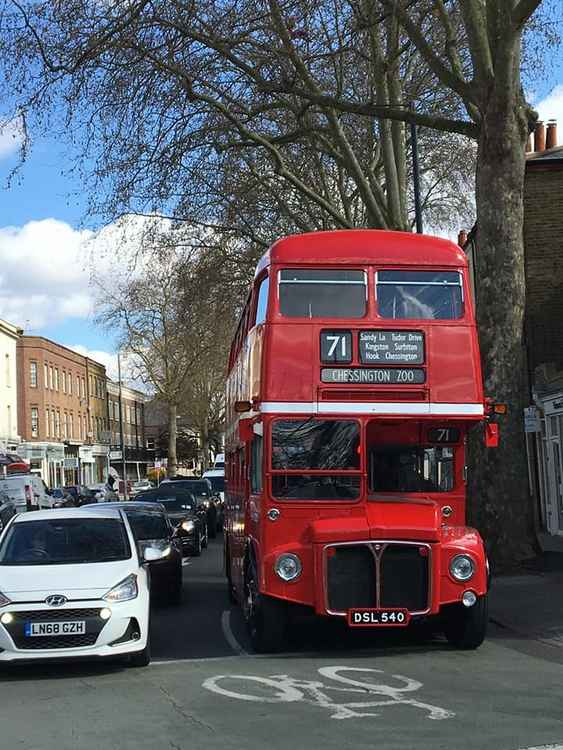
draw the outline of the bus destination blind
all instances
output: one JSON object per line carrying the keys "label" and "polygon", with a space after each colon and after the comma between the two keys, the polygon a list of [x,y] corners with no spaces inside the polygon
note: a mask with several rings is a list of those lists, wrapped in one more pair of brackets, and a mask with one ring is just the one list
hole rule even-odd
{"label": "bus destination blind", "polygon": [[326,383],[369,384],[369,385],[388,384],[421,384],[425,382],[425,371],[421,368],[321,368],[321,382]]}
{"label": "bus destination blind", "polygon": [[359,345],[360,361],[365,364],[380,365],[392,364],[405,365],[411,365],[424,364],[424,334],[418,331],[398,330],[373,330],[360,332],[359,337]]}

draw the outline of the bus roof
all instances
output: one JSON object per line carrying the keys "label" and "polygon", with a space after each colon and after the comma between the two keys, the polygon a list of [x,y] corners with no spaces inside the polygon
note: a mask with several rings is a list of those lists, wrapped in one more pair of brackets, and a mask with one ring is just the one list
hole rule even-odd
{"label": "bus roof", "polygon": [[356,229],[318,232],[289,236],[275,242],[258,263],[256,275],[271,264],[350,264],[366,265],[376,263],[385,265],[446,266],[459,268],[467,265],[465,253],[458,245],[448,239],[410,233],[384,230]]}

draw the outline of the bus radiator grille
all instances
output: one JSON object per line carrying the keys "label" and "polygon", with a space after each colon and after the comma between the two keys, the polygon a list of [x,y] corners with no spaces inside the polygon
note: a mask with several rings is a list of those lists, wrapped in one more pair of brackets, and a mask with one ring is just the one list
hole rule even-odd
{"label": "bus radiator grille", "polygon": [[423,612],[429,608],[429,555],[427,547],[409,544],[375,542],[371,543],[329,546],[326,551],[327,556],[326,564],[327,608],[332,613],[345,613],[352,608],[388,607],[405,608],[412,612]]}

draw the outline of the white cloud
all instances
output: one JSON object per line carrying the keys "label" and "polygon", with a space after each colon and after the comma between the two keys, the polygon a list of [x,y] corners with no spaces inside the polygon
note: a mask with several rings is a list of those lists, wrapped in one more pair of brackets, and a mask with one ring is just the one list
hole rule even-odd
{"label": "white cloud", "polygon": [[89,287],[89,274],[84,250],[85,244],[92,236],[92,232],[86,230],[78,231],[65,223],[54,219],[28,222],[24,227],[0,227],[0,316],[27,329],[36,329],[72,317],[84,318],[89,316],[93,310],[92,296]]}
{"label": "white cloud", "polygon": [[76,352],[93,360],[105,366],[108,377],[113,380],[117,380],[118,374],[117,354],[99,350],[95,350],[89,349],[85,346],[79,344],[70,346],[69,348]]}
{"label": "white cloud", "polygon": [[558,121],[559,128],[563,128],[563,84],[559,84],[553,88],[551,92],[544,98],[533,105],[538,112],[539,118],[545,122],[553,118]]}
{"label": "white cloud", "polygon": [[7,122],[0,121],[0,159],[8,157],[17,151],[22,144],[24,135],[21,122],[17,117]]}

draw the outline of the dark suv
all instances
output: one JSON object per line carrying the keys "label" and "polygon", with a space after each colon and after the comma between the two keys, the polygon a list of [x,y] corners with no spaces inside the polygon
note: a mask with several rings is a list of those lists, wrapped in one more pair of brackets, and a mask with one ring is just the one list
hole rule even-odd
{"label": "dark suv", "polygon": [[215,538],[217,531],[217,503],[218,497],[214,492],[211,484],[208,479],[196,477],[189,477],[177,476],[168,478],[161,483],[160,487],[173,485],[175,487],[184,489],[195,495],[200,503],[203,504],[207,512],[207,531],[209,538]]}

